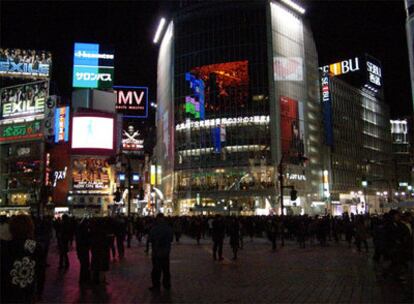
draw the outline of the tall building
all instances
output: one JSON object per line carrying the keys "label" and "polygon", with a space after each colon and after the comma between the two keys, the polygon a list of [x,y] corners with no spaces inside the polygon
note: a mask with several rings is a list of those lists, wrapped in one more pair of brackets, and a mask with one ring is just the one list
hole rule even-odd
{"label": "tall building", "polygon": [[414,1],[412,0],[405,0],[405,5],[407,13],[406,25],[407,39],[409,58],[410,68],[411,80],[412,98],[412,103],[414,108]]}
{"label": "tall building", "polygon": [[313,37],[308,24],[303,15],[304,11],[300,6],[289,6],[283,2],[273,1],[233,2],[210,2],[186,4],[170,19],[161,40],[158,59],[157,90],[157,144],[155,149],[156,161],[159,168],[159,190],[163,193],[165,206],[172,207],[175,213],[239,212],[243,214],[280,212],[280,192],[278,180],[278,167],[283,170],[284,184],[298,190],[298,199],[291,201],[287,187],[284,192],[286,212],[309,213],[324,210],[326,198],[323,183],[325,163],[323,157],[325,150],[322,134],[322,117],[320,109],[318,59]]}
{"label": "tall building", "polygon": [[[362,86],[352,85],[342,79],[330,69],[330,73],[324,73],[322,79],[322,86],[323,98],[322,102],[324,113],[324,126],[326,142],[330,147],[329,157],[330,161],[330,178],[329,182],[331,190],[330,200],[333,214],[340,214],[344,212],[362,213],[366,211],[381,212],[377,193],[390,193],[395,188],[392,182],[394,169],[391,148],[391,141],[389,119],[389,107],[373,89],[362,90],[358,87],[368,88],[364,80]],[[354,73],[362,71],[364,75],[364,63],[359,59],[358,69]],[[327,102],[331,104],[330,111],[328,117],[325,112]],[[325,123],[328,118],[331,124]]]}
{"label": "tall building", "polygon": [[412,186],[412,156],[410,152],[411,148],[410,140],[409,135],[409,125],[406,119],[400,120],[390,120],[391,127],[392,143],[392,148],[395,170],[395,187],[403,193],[408,193]]}

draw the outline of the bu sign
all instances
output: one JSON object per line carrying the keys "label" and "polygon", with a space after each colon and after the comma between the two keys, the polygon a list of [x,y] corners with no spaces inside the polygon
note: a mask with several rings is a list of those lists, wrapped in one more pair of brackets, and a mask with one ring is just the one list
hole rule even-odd
{"label": "bu sign", "polygon": [[130,118],[146,118],[148,114],[148,88],[146,87],[115,86],[114,89],[117,97],[116,100],[117,100],[116,109],[118,113],[123,114],[123,117]]}

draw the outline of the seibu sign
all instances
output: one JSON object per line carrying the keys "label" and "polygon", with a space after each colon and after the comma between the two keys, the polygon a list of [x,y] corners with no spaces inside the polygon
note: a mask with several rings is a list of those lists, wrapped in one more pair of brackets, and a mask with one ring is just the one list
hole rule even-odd
{"label": "seibu sign", "polygon": [[350,72],[360,71],[360,66],[359,57],[354,57],[356,58],[344,60],[339,62],[323,66],[323,67],[319,68],[325,73],[329,72],[335,76],[336,76],[349,73]]}
{"label": "seibu sign", "polygon": [[146,118],[148,115],[148,87],[122,86],[115,86],[114,91],[116,94],[116,107],[117,113],[123,114],[123,117],[130,118]]}

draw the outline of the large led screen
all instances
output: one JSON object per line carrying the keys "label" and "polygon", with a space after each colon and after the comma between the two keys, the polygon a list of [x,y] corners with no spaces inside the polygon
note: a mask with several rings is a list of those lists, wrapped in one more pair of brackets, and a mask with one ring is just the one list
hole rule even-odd
{"label": "large led screen", "polygon": [[106,47],[99,44],[83,43],[75,43],[74,48],[73,79],[73,87],[82,88],[94,88],[107,89],[112,88],[113,84],[114,68],[114,52],[112,48]]}
{"label": "large led screen", "polygon": [[52,62],[52,56],[50,52],[32,50],[20,49],[4,48],[0,48],[0,76],[4,76],[36,78],[49,78]]}
{"label": "large led screen", "polygon": [[305,153],[304,138],[303,104],[295,100],[281,95],[280,100],[281,122],[280,126],[282,154],[284,155],[285,162],[296,164],[300,164]]}
{"label": "large led screen", "polygon": [[225,111],[234,111],[236,106],[239,110],[247,105],[249,92],[248,88],[249,84],[248,65],[248,61],[237,61],[235,62],[227,62],[202,66],[191,69],[190,74],[196,79],[203,80],[204,90],[204,105],[206,113]]}
{"label": "large led screen", "polygon": [[44,113],[45,109],[45,103],[49,93],[49,82],[46,80],[26,84],[9,87],[6,87],[0,90],[1,106],[1,119],[11,119],[31,116]]}
{"label": "large led screen", "polygon": [[95,149],[114,150],[114,119],[112,118],[91,116],[74,116],[72,123],[72,141],[71,145],[72,149]]}

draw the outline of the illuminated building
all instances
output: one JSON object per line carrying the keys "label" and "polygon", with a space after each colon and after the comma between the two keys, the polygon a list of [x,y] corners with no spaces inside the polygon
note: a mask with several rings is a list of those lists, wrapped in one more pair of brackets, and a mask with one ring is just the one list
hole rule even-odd
{"label": "illuminated building", "polygon": [[[390,193],[394,187],[392,183],[394,168],[391,147],[391,137],[389,119],[389,107],[382,99],[380,94],[381,88],[377,87],[377,92],[371,89],[363,90],[367,87],[364,76],[360,85],[351,85],[333,74],[322,73],[322,98],[330,96],[327,100],[322,99],[324,118],[325,143],[329,145],[329,164],[327,168],[330,173],[330,208],[333,214],[339,215],[343,212],[350,212],[357,213],[368,211],[372,212],[376,211],[380,212],[379,203],[375,193],[386,191]],[[330,114],[326,115],[326,102],[331,102]],[[365,72],[361,65],[360,69],[365,77]],[[324,85],[327,77],[328,86]],[[325,122],[330,119],[330,124]],[[368,207],[365,201],[369,201]],[[357,79],[361,80],[358,74]]]}
{"label": "illuminated building", "polygon": [[[323,201],[323,156],[326,149],[323,145],[322,118],[320,109],[318,59],[311,31],[303,15],[304,10],[291,1],[242,1],[238,2],[221,2],[219,6],[215,2],[189,3],[180,9],[174,17],[166,22],[166,28],[157,30],[155,42],[160,41],[158,62],[157,89],[157,144],[155,149],[156,161],[162,171],[160,188],[165,198],[165,203],[173,205],[175,213],[183,214],[192,213],[225,212],[247,214],[259,214],[280,213],[277,166],[283,157],[285,184],[293,186],[298,190],[298,198],[294,203],[289,200],[289,192],[285,193],[286,212],[312,213],[313,203]],[[305,164],[305,158],[310,160]]]}
{"label": "illuminated building", "polygon": [[410,149],[411,147],[409,135],[410,133],[409,127],[410,127],[407,119],[400,120],[390,120],[391,127],[392,143],[392,149],[394,161],[395,171],[395,175],[394,179],[396,188],[399,190],[408,192],[407,187],[411,185],[412,187],[412,154],[410,154]]}
{"label": "illuminated building", "polygon": [[406,27],[407,37],[408,50],[409,56],[410,70],[411,78],[412,100],[413,108],[414,106],[414,1],[412,0],[405,0],[405,5],[407,13]]}

